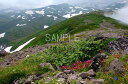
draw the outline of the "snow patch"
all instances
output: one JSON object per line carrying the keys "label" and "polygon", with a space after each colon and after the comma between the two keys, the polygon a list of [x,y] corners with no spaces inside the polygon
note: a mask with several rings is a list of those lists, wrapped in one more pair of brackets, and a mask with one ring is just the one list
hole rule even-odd
{"label": "snow patch", "polygon": [[111,8],[106,8],[108,10]]}
{"label": "snow patch", "polygon": [[31,15],[35,13],[31,10],[29,10],[24,13]]}
{"label": "snow patch", "polygon": [[22,16],[22,19],[26,19],[25,16]]}
{"label": "snow patch", "polygon": [[69,14],[63,16],[63,17],[68,18],[69,18],[79,15],[84,13],[81,11],[79,13]]}
{"label": "snow patch", "polygon": [[59,17],[53,16],[54,20],[57,20],[58,18]]}
{"label": "snow patch", "polygon": [[11,52],[11,50],[12,46],[5,48],[4,50],[9,53]]}
{"label": "snow patch", "polygon": [[73,9],[73,7],[70,7],[68,8]]}
{"label": "snow patch", "polygon": [[32,19],[35,19],[37,17],[32,17]]}
{"label": "snow patch", "polygon": [[78,9],[82,8],[77,6],[74,8]]}
{"label": "snow patch", "polygon": [[47,15],[47,17],[52,17],[52,15]]}
{"label": "snow patch", "polygon": [[66,18],[71,18],[71,14],[67,14],[62,17]]}
{"label": "snow patch", "polygon": [[92,8],[91,7],[92,11],[96,11],[94,10],[96,9]]}
{"label": "snow patch", "polygon": [[18,25],[15,25],[19,27],[24,26],[28,24],[17,24]]}
{"label": "snow patch", "polygon": [[15,50],[10,53],[16,52],[21,50],[32,41],[37,37],[33,38],[28,41],[22,45],[20,46]]}
{"label": "snow patch", "polygon": [[6,33],[1,33],[0,36],[0,38],[3,38],[4,37]]}
{"label": "snow patch", "polygon": [[0,47],[0,51],[4,49],[4,46],[1,45]]}
{"label": "snow patch", "polygon": [[76,10],[72,9],[71,12],[76,12]]}
{"label": "snow patch", "polygon": [[20,15],[18,16],[16,17],[19,18],[22,16]]}
{"label": "snow patch", "polygon": [[49,27],[48,25],[44,25],[44,29],[45,29]]}
{"label": "snow patch", "polygon": [[44,10],[40,11],[34,11],[38,14],[40,14],[44,15],[45,14]]}

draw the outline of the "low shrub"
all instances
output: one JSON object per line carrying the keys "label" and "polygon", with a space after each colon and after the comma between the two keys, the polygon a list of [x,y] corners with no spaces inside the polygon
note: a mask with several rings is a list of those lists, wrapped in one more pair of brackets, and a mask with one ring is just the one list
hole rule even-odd
{"label": "low shrub", "polygon": [[47,63],[48,62],[49,62],[57,66],[70,65],[71,65],[77,61],[81,61],[83,62],[88,60],[93,57],[99,52],[104,49],[109,42],[113,40],[114,39],[99,40],[95,41],[94,38],[93,39],[87,40],[83,40],[75,42],[64,44],[62,44],[54,46],[50,49],[42,53],[42,55]]}

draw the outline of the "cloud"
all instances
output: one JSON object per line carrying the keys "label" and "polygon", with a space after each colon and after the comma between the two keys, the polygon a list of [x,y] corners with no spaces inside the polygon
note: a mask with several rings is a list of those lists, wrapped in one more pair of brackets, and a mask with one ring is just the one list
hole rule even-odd
{"label": "cloud", "polygon": [[23,9],[32,8],[43,7],[49,5],[54,4],[54,0],[0,0],[1,9],[2,8],[18,8]]}
{"label": "cloud", "polygon": [[106,15],[108,16],[115,19],[127,24],[128,24],[128,5],[126,5],[126,6],[116,11],[114,11],[116,12],[111,15]]}
{"label": "cloud", "polygon": [[114,3],[119,1],[123,1],[121,0],[0,0],[0,5],[1,7],[0,8],[12,8],[10,7],[15,8],[33,8],[42,7],[53,4],[67,3],[77,5],[79,4],[81,6],[93,6],[98,5],[96,6],[102,7],[106,5]]}

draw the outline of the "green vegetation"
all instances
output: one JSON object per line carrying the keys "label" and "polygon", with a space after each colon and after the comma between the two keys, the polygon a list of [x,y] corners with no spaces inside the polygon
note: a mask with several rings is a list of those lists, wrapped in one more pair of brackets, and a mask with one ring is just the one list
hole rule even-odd
{"label": "green vegetation", "polygon": [[128,29],[128,26],[126,25],[124,25],[113,19],[108,17],[106,17],[102,14],[104,13],[100,11],[98,12],[93,12],[88,14],[84,14],[70,18],[70,19],[63,21],[57,24],[52,26],[47,29],[37,32],[36,33],[31,35],[26,38],[23,38],[23,39],[16,42],[17,41],[12,42],[13,46],[14,45],[13,49],[17,48],[20,44],[21,45],[30,39],[34,37],[36,37],[36,39],[34,40],[24,48],[34,47],[32,46],[42,45],[48,43],[55,42],[53,41],[46,41],[47,37],[46,39],[46,34],[50,34],[51,35],[50,37],[52,38],[52,35],[58,35],[60,36],[62,34],[70,34],[71,36],[78,33],[85,31],[93,30],[99,28],[100,28],[100,22],[101,24],[104,20],[105,21],[109,22],[115,25],[115,27],[124,29]]}
{"label": "green vegetation", "polygon": [[8,84],[12,82],[14,80],[18,78],[21,78],[31,74],[36,74],[45,73],[49,71],[50,71],[47,67],[41,68],[38,67],[39,64],[45,62],[49,62],[58,66],[61,66],[66,64],[68,65],[72,64],[76,61],[82,60],[81,61],[87,60],[91,58],[96,55],[99,51],[105,48],[106,44],[112,40],[114,39],[111,39],[94,41],[94,39],[89,39],[91,40],[84,40],[76,42],[64,44],[59,44],[61,45],[52,46],[54,47],[45,51],[46,52],[39,53],[35,55],[31,56],[28,58],[27,58],[23,61],[22,61],[15,65],[5,68],[0,69],[0,84]]}
{"label": "green vegetation", "polygon": [[[2,68],[1,66],[0,71],[0,84],[10,84],[16,79],[21,78],[25,78],[30,75],[35,74],[41,74],[48,73],[50,77],[51,76],[54,76],[58,71],[53,73],[48,67],[40,68],[38,65],[41,63],[48,62],[55,65],[59,67],[60,66],[67,65],[71,65],[77,61],[84,61],[89,60],[96,55],[99,51],[104,50],[107,46],[108,43],[116,39],[114,38],[108,38],[104,40],[96,40],[95,38],[92,38],[88,39],[82,39],[79,41],[66,43],[64,44],[60,44],[56,45],[49,49],[43,52],[41,52],[26,58],[25,59],[20,61],[16,64],[12,65],[8,67]],[[55,42],[56,41],[50,41],[48,42],[45,40],[46,36],[44,35],[49,34],[55,34],[55,35],[59,34],[59,35],[68,33],[72,35],[75,34],[85,31],[93,30],[99,28],[100,26],[99,24],[103,22],[104,20],[114,24],[117,28],[123,28],[128,29],[128,27],[124,25],[122,25],[116,22],[116,21],[101,14],[96,12],[92,12],[94,13],[80,15],[69,19],[59,23],[59,24],[54,25],[49,28],[31,35],[26,38],[23,38],[22,40],[11,43],[15,45],[13,48],[14,50],[18,46],[22,44],[30,39],[34,37],[36,37],[36,39],[34,40],[27,46],[25,48],[33,47],[39,45],[43,45],[43,44]],[[106,69],[113,60],[115,57],[110,55],[105,61],[104,63],[97,73],[97,74],[96,78],[100,78],[105,79],[105,84],[118,84],[116,83],[123,84],[121,83],[127,84],[127,80],[128,76],[126,75],[128,72],[125,73],[123,77],[122,78],[122,74],[115,74],[112,72],[107,72]],[[119,58],[124,64],[126,68],[127,69],[128,69],[127,62],[128,56],[123,56]],[[51,80],[50,84],[54,84],[58,83],[59,84],[57,80],[56,79],[52,81]],[[45,84],[40,81],[36,81],[36,83],[43,84]],[[88,24],[87,21],[90,21]],[[0,61],[2,60],[4,59],[0,59]],[[118,77],[118,81],[117,79]]]}
{"label": "green vegetation", "polygon": [[113,40],[114,39],[108,39],[103,41],[101,40],[95,41],[92,39],[90,40],[84,40],[76,42],[69,43],[67,44],[63,44],[57,45],[48,50],[43,53],[42,52],[42,56],[44,56],[44,60],[45,58],[46,62],[49,62],[56,65],[56,66],[69,65],[70,65],[77,61],[83,61],[88,60],[96,55],[99,51],[104,49],[109,42]]}
{"label": "green vegetation", "polygon": [[103,84],[128,84],[128,80],[127,82],[128,78],[128,65],[127,67],[128,64],[127,63],[128,55],[124,56],[120,55],[122,56],[118,57],[118,59],[120,59],[123,63],[125,66],[126,72],[121,74],[116,74],[113,72],[108,72],[107,69],[112,61],[115,60],[113,59],[117,57],[115,57],[112,55],[110,56],[106,59],[101,67],[97,73],[96,79],[97,78],[105,79],[105,83]]}

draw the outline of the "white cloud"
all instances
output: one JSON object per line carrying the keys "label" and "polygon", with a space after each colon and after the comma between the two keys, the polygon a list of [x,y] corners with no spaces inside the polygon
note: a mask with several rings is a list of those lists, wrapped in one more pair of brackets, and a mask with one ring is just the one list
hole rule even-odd
{"label": "white cloud", "polygon": [[112,18],[116,19],[127,24],[128,24],[128,5],[116,11],[115,12],[115,13],[111,15],[106,15]]}
{"label": "white cloud", "polygon": [[29,8],[29,9],[33,8],[37,8],[42,7],[53,4],[67,3],[71,4],[75,4],[75,5],[79,4],[81,7],[81,5],[84,6],[95,6],[96,5],[100,7],[110,4],[120,1],[123,1],[121,0],[0,0],[0,5],[2,9],[2,7],[7,8],[11,7],[16,8]]}

